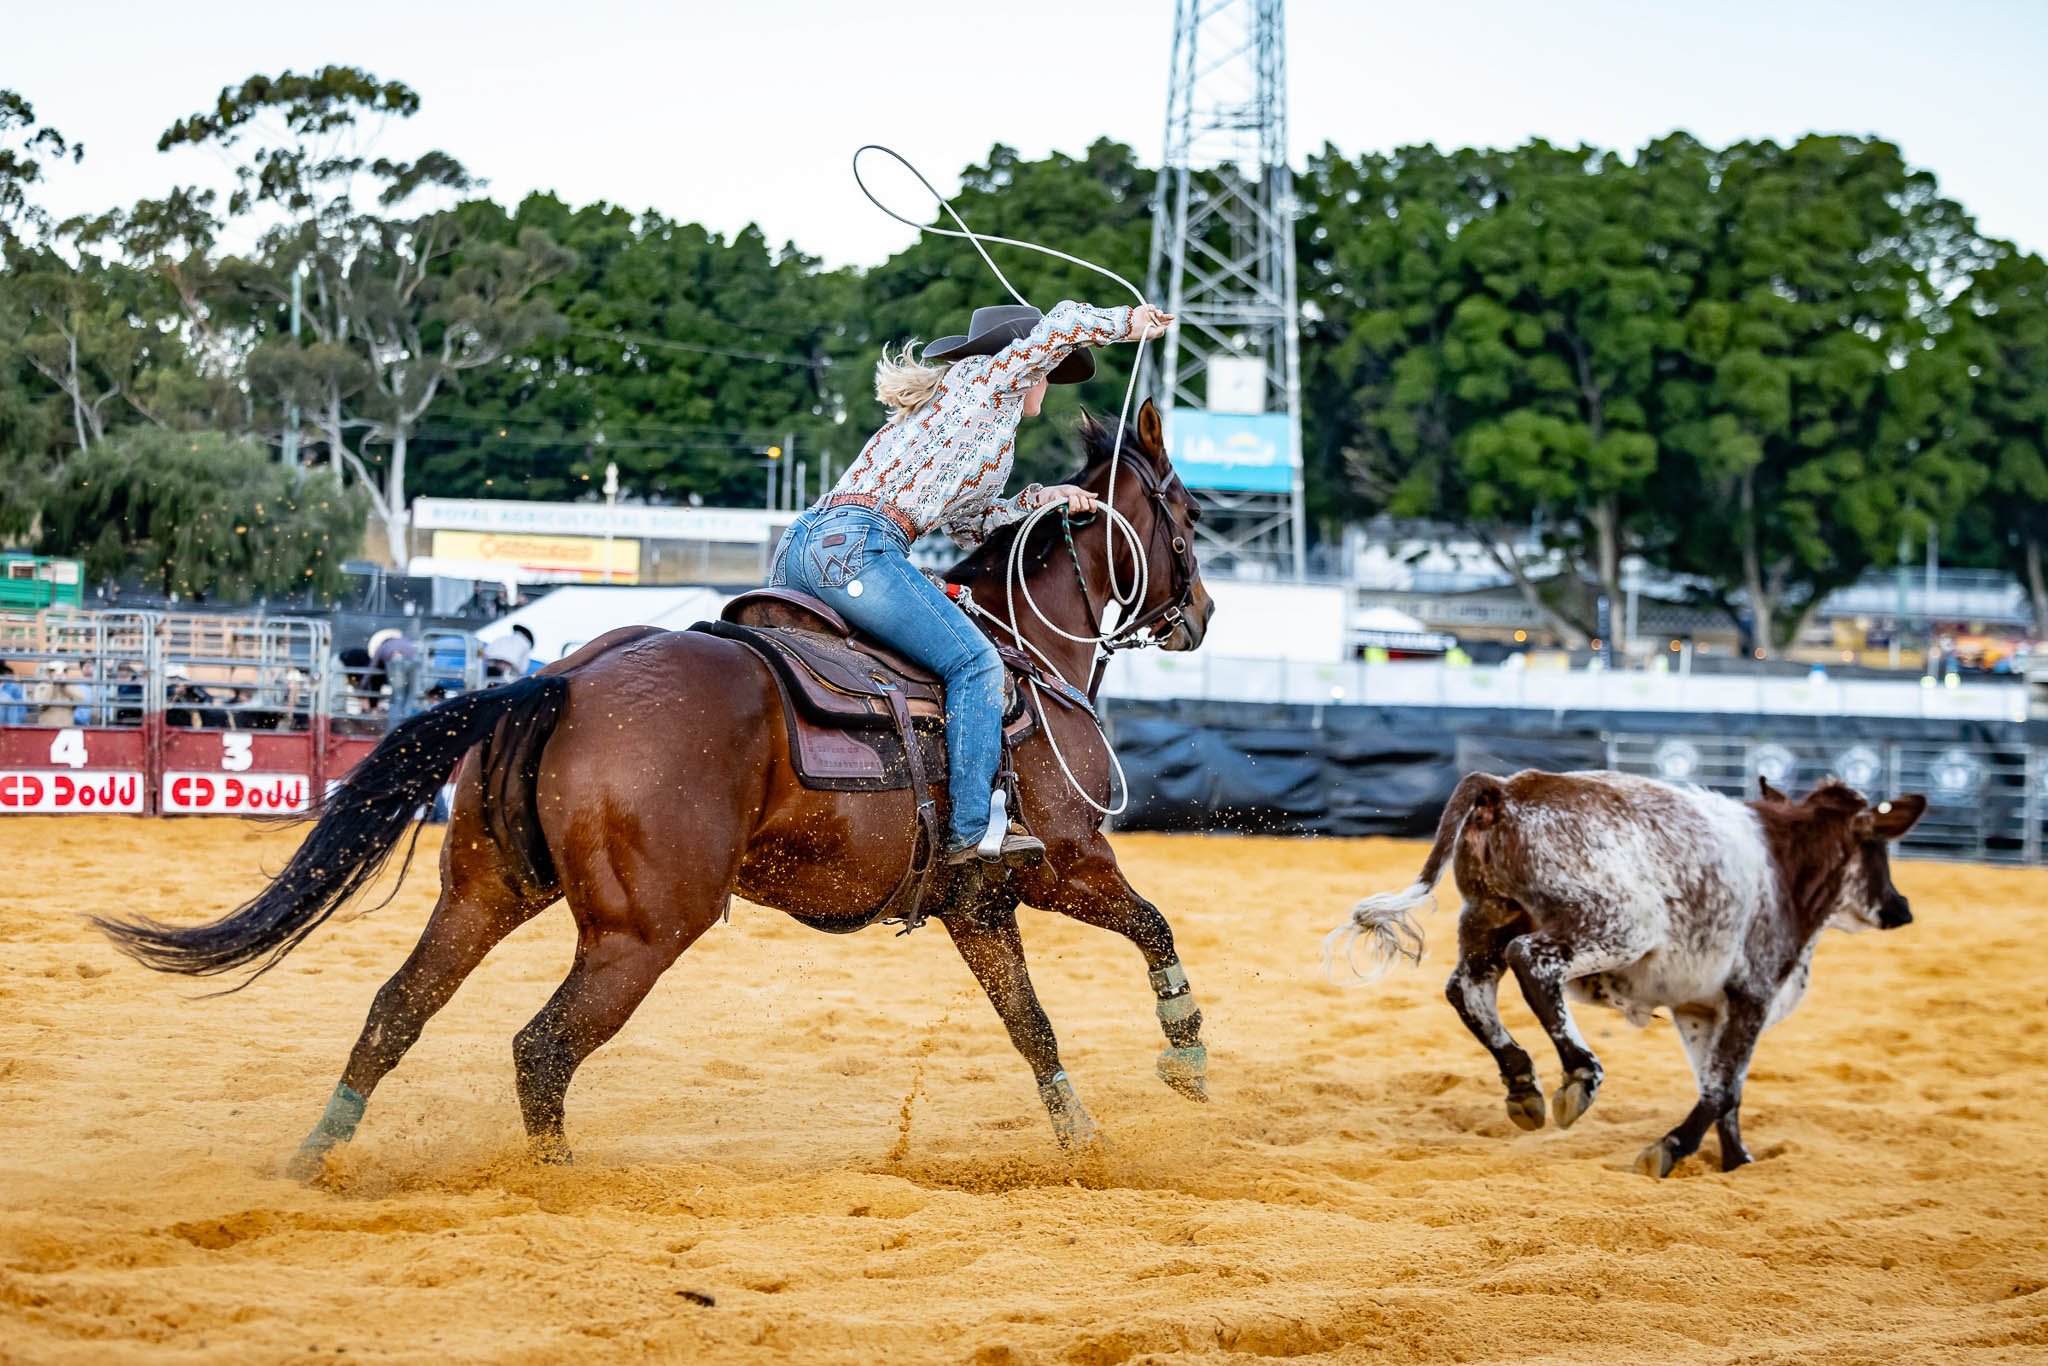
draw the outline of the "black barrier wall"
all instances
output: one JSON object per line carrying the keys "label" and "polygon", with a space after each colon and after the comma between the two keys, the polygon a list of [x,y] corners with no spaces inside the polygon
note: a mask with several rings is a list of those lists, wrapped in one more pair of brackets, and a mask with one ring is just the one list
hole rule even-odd
{"label": "black barrier wall", "polygon": [[1917,718],[1455,709],[1107,699],[1105,707],[1111,734],[1132,787],[1131,807],[1116,826],[1136,830],[1211,830],[1289,834],[1424,836],[1429,835],[1462,774],[1621,767],[1747,794],[1760,770],[1789,791],[1801,791],[1847,766],[1845,776],[1868,790],[1926,790],[1936,801],[1926,843],[1960,855],[2031,860],[2038,856],[2043,811],[2048,809],[2048,727],[2038,723],[1924,721]]}

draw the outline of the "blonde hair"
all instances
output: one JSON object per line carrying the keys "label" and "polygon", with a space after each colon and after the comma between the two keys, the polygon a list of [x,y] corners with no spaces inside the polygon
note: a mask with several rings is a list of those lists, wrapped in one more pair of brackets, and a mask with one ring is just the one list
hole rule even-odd
{"label": "blonde hair", "polygon": [[890,422],[898,421],[922,408],[935,397],[948,368],[926,364],[916,359],[914,339],[903,344],[893,357],[886,346],[875,369],[875,396],[891,409]]}

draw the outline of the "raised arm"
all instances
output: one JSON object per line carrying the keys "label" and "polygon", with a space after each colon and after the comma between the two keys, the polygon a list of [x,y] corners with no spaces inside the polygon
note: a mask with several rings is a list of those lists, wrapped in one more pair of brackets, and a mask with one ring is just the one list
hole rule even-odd
{"label": "raised arm", "polygon": [[1003,348],[987,361],[992,386],[1001,391],[1022,392],[1035,386],[1075,349],[1104,345],[1127,339],[1132,311],[1131,307],[1099,308],[1069,300],[1060,303],[1042,317],[1029,334]]}

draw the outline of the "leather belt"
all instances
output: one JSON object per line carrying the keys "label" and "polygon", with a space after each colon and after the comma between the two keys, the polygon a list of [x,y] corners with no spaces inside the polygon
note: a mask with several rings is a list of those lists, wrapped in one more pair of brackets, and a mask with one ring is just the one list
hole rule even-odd
{"label": "leather belt", "polygon": [[909,517],[898,508],[875,495],[856,493],[842,493],[828,496],[819,503],[819,509],[829,509],[844,506],[857,506],[876,512],[885,517],[900,529],[914,543],[922,534]]}

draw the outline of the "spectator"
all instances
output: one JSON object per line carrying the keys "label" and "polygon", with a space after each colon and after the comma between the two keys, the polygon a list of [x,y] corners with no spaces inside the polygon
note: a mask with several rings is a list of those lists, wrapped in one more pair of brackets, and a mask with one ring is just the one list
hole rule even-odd
{"label": "spectator", "polygon": [[9,665],[0,662],[0,726],[23,726],[30,723],[30,709],[26,706],[27,696],[20,682],[14,675]]}
{"label": "spectator", "polygon": [[117,668],[113,692],[115,703],[111,718],[112,724],[119,726],[139,726],[142,720],[144,687],[135,666],[124,663]]}
{"label": "spectator", "polygon": [[371,685],[389,688],[387,710],[390,721],[394,723],[404,720],[417,710],[421,663],[420,643],[393,629],[386,629],[372,635],[367,645],[369,664],[368,680]]}
{"label": "spectator", "polygon": [[89,708],[81,705],[89,700],[89,689],[77,676],[72,665],[62,660],[49,660],[43,665],[44,680],[31,685],[27,692],[27,700],[38,705],[37,725],[67,728],[83,724],[82,716],[89,718]]}
{"label": "spectator", "polygon": [[232,729],[231,718],[226,709],[212,705],[215,700],[209,691],[192,682],[186,669],[178,664],[166,668],[167,690],[165,717],[166,726],[179,729]]}
{"label": "spectator", "polygon": [[482,651],[486,677],[492,679],[516,679],[532,671],[532,657],[535,639],[531,630],[522,624],[515,624],[509,631],[486,643]]}

